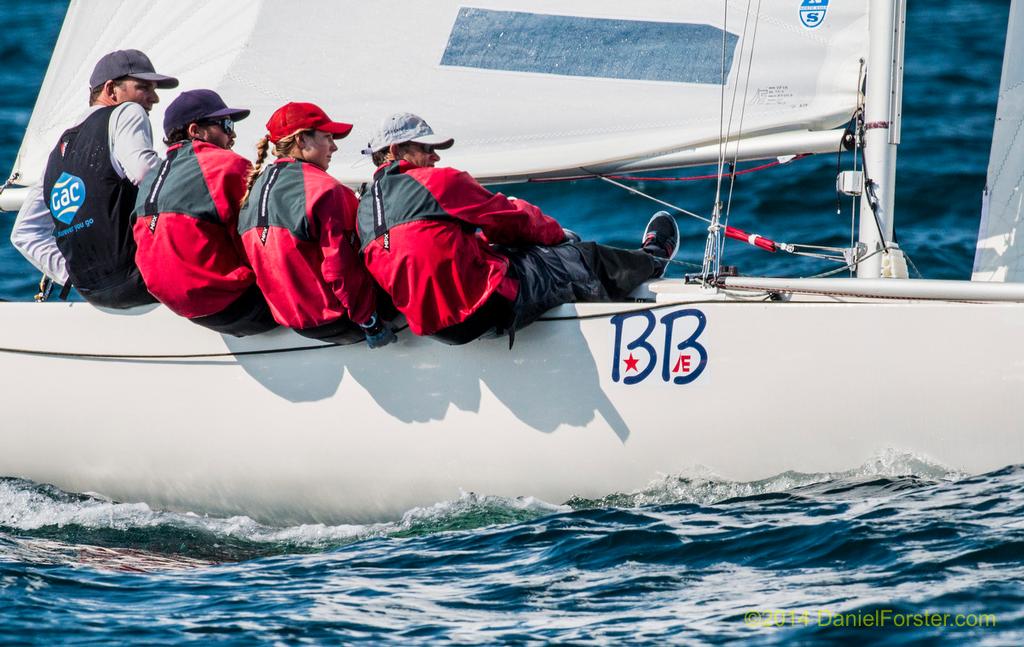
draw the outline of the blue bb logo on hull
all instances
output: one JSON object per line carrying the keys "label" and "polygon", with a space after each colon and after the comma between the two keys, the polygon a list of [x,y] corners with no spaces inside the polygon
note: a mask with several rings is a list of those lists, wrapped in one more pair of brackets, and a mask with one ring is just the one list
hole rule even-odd
{"label": "blue bb logo on hull", "polygon": [[658,376],[663,382],[681,385],[690,383],[697,379],[706,368],[709,357],[707,350],[699,340],[707,324],[706,316],[698,309],[686,308],[669,312],[658,319],[652,311],[645,310],[620,314],[611,317],[610,322],[614,329],[614,349],[611,370],[611,377],[613,382],[631,385],[643,382],[660,366]]}
{"label": "blue bb logo on hull", "polygon": [[816,28],[823,22],[828,8],[829,0],[802,0],[799,12],[801,23],[807,28]]}
{"label": "blue bb logo on hull", "polygon": [[54,218],[65,224],[71,224],[75,216],[85,200],[86,194],[85,184],[81,178],[65,172],[61,174],[50,193],[49,208]]}

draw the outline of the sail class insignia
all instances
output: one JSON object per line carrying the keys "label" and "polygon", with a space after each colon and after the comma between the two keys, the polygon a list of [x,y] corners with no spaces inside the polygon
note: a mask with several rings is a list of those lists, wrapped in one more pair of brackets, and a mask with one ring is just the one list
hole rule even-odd
{"label": "sail class insignia", "polygon": [[824,20],[828,8],[829,0],[802,0],[799,12],[801,23],[807,28],[812,29],[821,25]]}

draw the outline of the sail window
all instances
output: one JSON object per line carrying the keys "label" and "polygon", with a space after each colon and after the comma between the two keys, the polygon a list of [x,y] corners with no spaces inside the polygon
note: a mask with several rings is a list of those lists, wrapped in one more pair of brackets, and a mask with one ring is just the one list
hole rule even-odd
{"label": "sail window", "polygon": [[[440,65],[497,70],[589,77],[722,85],[723,32],[718,28],[702,24],[595,18],[494,10],[462,7],[459,11]],[[738,39],[737,35],[725,31],[725,70],[728,75]]]}

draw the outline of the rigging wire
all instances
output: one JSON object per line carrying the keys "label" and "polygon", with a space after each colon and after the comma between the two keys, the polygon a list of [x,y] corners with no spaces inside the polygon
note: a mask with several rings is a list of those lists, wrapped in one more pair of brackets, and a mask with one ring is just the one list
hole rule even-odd
{"label": "rigging wire", "polygon": [[901,248],[905,259],[910,266],[914,273],[918,279],[923,279],[924,277],[918,269],[911,259],[909,255],[905,250]]}
{"label": "rigging wire", "polygon": [[728,22],[728,0],[723,0],[723,9],[721,68],[720,76],[721,82],[719,131],[720,129],[716,187],[711,220],[709,225],[702,268],[702,282],[707,286],[708,276],[718,277],[720,271],[720,260],[717,253],[720,248],[721,226],[719,221],[721,214],[721,190],[725,160],[725,107],[726,75],[725,62],[727,50]]}
{"label": "rigging wire", "polygon": [[[806,244],[770,243],[775,246],[770,251],[783,251],[792,255],[843,263],[847,262],[846,254],[849,250],[837,247]],[[675,210],[683,214],[709,224],[710,219],[654,197],[640,190],[610,179],[604,176],[596,176],[600,179],[634,194]],[[686,265],[696,265],[685,261],[669,261]],[[820,251],[833,252],[833,254],[824,254]],[[816,252],[800,250],[821,250]]]}
{"label": "rigging wire", "polygon": [[711,223],[710,219],[667,202],[650,195],[640,190],[621,183],[606,176],[596,176],[601,180],[662,205],[670,208],[690,217],[695,218],[706,223]]}
{"label": "rigging wire", "polygon": [[[749,46],[746,76],[740,110],[738,128],[735,135],[736,143],[732,162],[730,166],[730,182],[726,204],[724,225],[728,228],[732,202],[736,181],[736,167],[739,157],[739,145],[742,135],[750,80],[760,12],[761,0],[758,1],[754,17],[754,24]],[[747,29],[750,16],[750,0],[748,0],[743,31],[741,38],[745,46]],[[729,129],[730,137],[733,116],[736,106],[736,97],[739,83],[734,89],[729,122]],[[721,237],[718,253],[719,258],[724,257],[724,248],[727,241],[727,237]],[[741,47],[740,56],[741,65],[743,51]]]}
{"label": "rigging wire", "polygon": [[728,0],[723,0],[723,15],[721,61],[720,83],[720,102],[718,154],[716,189],[715,198],[715,203],[719,203],[720,197],[723,171],[725,159],[725,96],[727,76],[726,77],[725,60],[727,51],[728,21]]}
{"label": "rigging wire", "polygon": [[[853,156],[853,172],[855,173],[859,170],[861,151],[861,132],[856,131],[859,124],[863,123],[865,97],[864,93],[865,87],[865,58],[860,58],[859,63],[858,79],[856,88],[857,100],[857,109],[851,122],[848,126],[854,143]],[[854,250],[856,242],[857,196],[850,196],[851,203],[850,220],[850,248]],[[837,166],[841,158],[841,148],[837,158]],[[855,270],[851,267],[850,272],[851,278],[854,274]],[[837,186],[837,208],[839,204],[839,195]]]}
{"label": "rigging wire", "polygon": [[[864,216],[863,202],[866,200],[873,219],[881,246],[878,250],[860,259],[861,262],[879,253],[888,253],[896,250],[913,270],[918,278],[924,278],[905,250],[901,249],[896,238],[895,228],[893,228],[892,240],[887,240],[883,232],[884,228],[882,221],[883,217],[892,218],[892,213],[884,214],[877,192],[878,184],[872,180],[867,166],[866,159],[860,159],[860,148],[865,136],[866,130],[877,126],[881,123],[887,126],[888,122],[878,122],[865,123],[864,96],[865,87],[863,81],[865,73],[865,61],[861,58],[858,82],[858,111],[856,115],[857,127],[857,137],[855,137],[854,160],[854,170],[857,170],[859,159],[864,181],[860,212],[862,223]],[[853,231],[854,227],[853,222],[855,215],[851,212],[851,243],[854,237]],[[854,209],[856,204],[856,197],[851,197],[854,202]]]}
{"label": "rigging wire", "polygon": [[878,249],[868,254],[861,258],[856,259],[852,262],[846,264],[838,268],[806,277],[799,277],[802,278],[823,278],[837,274],[848,270],[852,270],[856,268],[857,264],[874,256],[883,253],[885,249]]}
{"label": "rigging wire", "polygon": [[[844,263],[848,262],[846,254],[850,250],[842,248],[809,244],[770,243],[775,246],[768,251],[783,251],[792,255]],[[682,214],[696,219],[706,223],[711,223],[710,219],[653,196],[641,190],[621,183],[606,176],[594,176],[599,179],[636,195],[672,209]],[[802,250],[817,250],[834,253],[830,254]],[[738,232],[743,234],[743,238],[747,239],[745,232]],[[727,232],[733,228],[722,228]],[[679,263],[690,265],[690,263],[680,261]]]}
{"label": "rigging wire", "polygon": [[[832,275],[848,269],[852,277],[858,264],[878,254],[893,251],[885,240],[878,211],[879,203],[876,192],[876,185],[870,178],[866,165],[862,160],[861,149],[865,129],[864,118],[865,61],[862,57],[859,62],[859,68],[857,84],[857,109],[847,126],[843,141],[852,136],[853,144],[853,172],[861,170],[865,179],[862,190],[869,204],[879,237],[883,242],[883,247],[838,269],[815,275],[810,278],[818,278]],[[851,196],[850,227],[850,250],[856,250],[856,225],[858,201],[857,196]],[[905,250],[900,251],[917,278],[924,278]],[[841,161],[843,149],[842,141],[837,153],[837,176],[842,171]],[[836,214],[841,217],[841,194],[837,185],[836,194]]]}

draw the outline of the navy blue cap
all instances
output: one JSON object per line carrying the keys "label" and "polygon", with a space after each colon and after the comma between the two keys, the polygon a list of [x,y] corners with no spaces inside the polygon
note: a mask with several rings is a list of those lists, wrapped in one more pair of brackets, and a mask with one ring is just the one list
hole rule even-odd
{"label": "navy blue cap", "polygon": [[167,89],[177,87],[179,83],[176,78],[156,73],[150,60],[142,51],[131,49],[114,51],[103,56],[96,64],[89,80],[90,89],[98,87],[107,81],[126,76],[142,80],[155,82],[157,88]]}
{"label": "navy blue cap", "polygon": [[207,120],[214,120],[227,117],[235,121],[239,121],[250,115],[250,109],[228,108],[218,93],[208,89],[198,89],[183,92],[170,103],[165,111],[163,125],[165,135],[169,136],[172,131],[188,126],[190,123]]}

